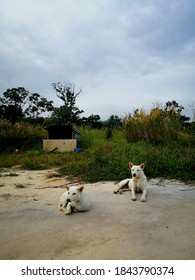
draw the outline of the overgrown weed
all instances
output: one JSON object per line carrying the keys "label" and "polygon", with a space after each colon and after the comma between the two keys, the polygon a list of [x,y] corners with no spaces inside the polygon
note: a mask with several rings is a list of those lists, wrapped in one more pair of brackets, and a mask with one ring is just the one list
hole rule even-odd
{"label": "overgrown weed", "polygon": [[[9,167],[19,165],[23,168],[34,170],[52,168],[57,167],[61,173],[68,175],[76,176],[80,177],[83,181],[93,182],[101,180],[121,180],[130,176],[128,165],[129,160],[137,165],[145,161],[146,167],[145,171],[148,178],[163,177],[178,179],[185,181],[195,180],[195,174],[194,141],[193,133],[190,134],[184,131],[178,131],[176,139],[174,138],[168,141],[161,141],[165,136],[161,135],[156,141],[149,141],[149,138],[142,138],[144,134],[154,140],[153,136],[148,136],[149,132],[143,131],[137,141],[127,141],[126,127],[124,125],[124,129],[112,129],[112,133],[108,133],[113,137],[107,137],[106,130],[89,129],[85,128],[80,129],[82,136],[79,146],[85,149],[80,153],[73,152],[59,153],[47,153],[42,150],[42,145],[38,150],[36,143],[36,148],[28,150],[24,149],[17,152],[13,151],[8,153],[0,153],[0,168]],[[138,132],[132,132],[140,134],[138,127]],[[40,135],[40,134],[37,141],[40,141]],[[155,130],[153,126],[151,131]]]}

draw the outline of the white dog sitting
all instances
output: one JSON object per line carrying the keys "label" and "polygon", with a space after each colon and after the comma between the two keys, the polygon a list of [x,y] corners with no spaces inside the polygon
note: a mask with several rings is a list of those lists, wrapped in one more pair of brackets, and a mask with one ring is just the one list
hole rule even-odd
{"label": "white dog sitting", "polygon": [[122,193],[122,188],[128,186],[128,187],[132,193],[132,200],[136,201],[136,193],[138,192],[142,192],[141,201],[144,202],[146,201],[147,190],[146,185],[147,187],[147,179],[145,175],[143,170],[145,166],[145,164],[143,163],[139,165],[134,165],[130,162],[129,161],[129,166],[131,170],[132,176],[132,178],[130,179],[126,179],[121,181],[118,186],[117,189],[114,190],[114,194],[115,193],[119,192]]}
{"label": "white dog sitting", "polygon": [[87,211],[90,209],[90,205],[88,193],[85,189],[84,191],[84,186],[79,186],[81,187],[75,186],[69,188],[69,190],[64,192],[61,197],[60,199],[59,206],[59,210],[60,210],[64,211],[66,215],[70,214],[73,210],[73,212],[82,211]]}

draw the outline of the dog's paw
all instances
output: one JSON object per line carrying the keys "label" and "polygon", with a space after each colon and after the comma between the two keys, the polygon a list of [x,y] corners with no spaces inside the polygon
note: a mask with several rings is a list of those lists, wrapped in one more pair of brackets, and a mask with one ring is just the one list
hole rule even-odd
{"label": "dog's paw", "polygon": [[61,211],[62,211],[62,204],[59,203],[58,206],[58,210]]}
{"label": "dog's paw", "polygon": [[121,188],[119,191],[119,194],[122,194],[123,192]]}
{"label": "dog's paw", "polygon": [[136,201],[136,197],[132,197],[132,200],[135,201]]}
{"label": "dog's paw", "polygon": [[112,192],[115,194],[119,193],[118,192],[118,190],[116,189]]}
{"label": "dog's paw", "polygon": [[143,202],[146,202],[146,199],[145,198],[141,198],[142,203]]}

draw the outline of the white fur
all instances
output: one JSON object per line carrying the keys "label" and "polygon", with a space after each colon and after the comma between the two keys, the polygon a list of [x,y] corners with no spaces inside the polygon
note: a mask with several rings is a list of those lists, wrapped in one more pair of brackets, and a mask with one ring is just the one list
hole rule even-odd
{"label": "white fur", "polygon": [[84,188],[83,186],[77,187],[79,186],[73,186],[67,191],[65,191],[62,195],[60,199],[59,206],[59,210],[60,210],[64,211],[67,215],[71,213],[73,210],[74,212],[81,211],[87,211],[90,209],[90,205],[88,193]]}
{"label": "white fur", "polygon": [[145,175],[143,170],[145,166],[145,164],[143,163],[139,165],[134,165],[130,162],[129,161],[129,166],[131,170],[132,176],[132,178],[130,179],[125,179],[120,182],[118,186],[114,191],[114,193],[116,193],[126,186],[128,186],[128,187],[132,193],[132,200],[136,201],[136,193],[138,192],[142,192],[141,201],[144,202],[146,201],[147,189],[147,179]]}

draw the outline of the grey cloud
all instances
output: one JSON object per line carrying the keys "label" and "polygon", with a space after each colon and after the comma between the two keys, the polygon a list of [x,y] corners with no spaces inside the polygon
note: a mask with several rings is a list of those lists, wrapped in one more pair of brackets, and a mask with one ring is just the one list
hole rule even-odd
{"label": "grey cloud", "polygon": [[[187,95],[183,96],[180,100],[193,99],[192,80],[194,69],[192,63],[195,53],[195,31],[193,23],[194,19],[195,1],[177,0],[166,1],[162,0],[148,0],[144,1],[138,0],[126,1],[111,0],[103,1],[84,0],[72,1],[67,0],[49,1],[41,5],[41,1],[32,1],[20,0],[16,1],[2,0],[0,4],[0,22],[1,26],[0,35],[0,71],[1,93],[9,87],[24,86],[29,90],[33,90],[54,98],[50,83],[57,81],[71,81],[83,87],[84,94],[82,102],[86,112],[91,112],[92,108],[100,110],[99,114],[110,111],[118,106],[121,111],[126,111],[128,101],[132,106],[139,107],[152,102],[155,92],[159,92],[159,99],[163,95],[163,91],[169,92],[166,99],[170,99],[170,91],[176,97],[189,85]],[[138,106],[135,99],[130,97],[132,93],[141,96],[142,105]],[[186,71],[187,75],[180,75],[181,69]],[[122,97],[121,106],[119,107],[118,96]],[[105,110],[106,104],[110,105],[110,110]],[[180,89],[177,86],[179,78]],[[173,69],[175,77],[171,75]]]}

